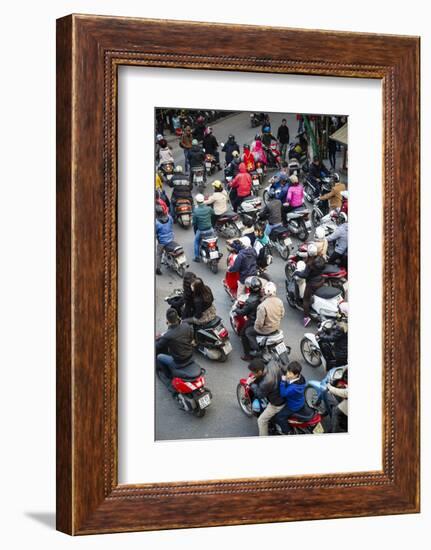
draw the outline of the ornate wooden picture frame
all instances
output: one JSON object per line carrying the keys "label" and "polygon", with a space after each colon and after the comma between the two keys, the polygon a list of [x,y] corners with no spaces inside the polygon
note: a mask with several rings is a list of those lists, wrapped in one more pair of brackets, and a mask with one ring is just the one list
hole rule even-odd
{"label": "ornate wooden picture frame", "polygon": [[[70,534],[81,534],[269,522],[419,512],[419,38],[413,37],[216,24],[73,15],[57,20],[57,529]],[[117,69],[121,65],[238,71],[381,79],[383,90],[384,157],[383,162],[384,230],[383,265],[383,470],[342,474],[131,485],[118,485],[117,398],[117,240],[116,225],[117,171]],[[249,55],[259,43],[259,58]],[[406,184],[409,188],[408,200],[403,199]]]}

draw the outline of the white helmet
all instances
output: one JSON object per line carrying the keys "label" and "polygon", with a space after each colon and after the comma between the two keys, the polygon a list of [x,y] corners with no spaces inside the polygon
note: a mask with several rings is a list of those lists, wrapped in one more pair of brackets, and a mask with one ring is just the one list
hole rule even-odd
{"label": "white helmet", "polygon": [[198,204],[200,204],[204,203],[204,195],[200,193],[196,195],[195,199]]}
{"label": "white helmet", "polygon": [[276,294],[277,289],[275,284],[271,281],[267,283],[266,284],[263,289],[263,292],[266,297],[275,296]]}
{"label": "white helmet", "polygon": [[249,237],[245,236],[239,239],[242,245],[246,248],[250,248],[251,246],[251,242]]}
{"label": "white helmet", "polygon": [[162,140],[163,139],[163,135],[161,134],[157,134],[156,139],[158,141]]}
{"label": "white helmet", "polygon": [[175,168],[175,172],[178,173],[182,173],[183,170],[181,165],[177,165]]}
{"label": "white helmet", "polygon": [[310,243],[307,248],[307,252],[308,256],[313,257],[317,255],[317,248],[315,244],[314,243]]}
{"label": "white helmet", "polygon": [[315,231],[315,237],[317,240],[321,240],[325,238],[325,231],[324,227],[320,226],[318,226]]}
{"label": "white helmet", "polygon": [[348,310],[349,310],[348,306],[348,302],[347,302],[344,301],[339,304],[339,309],[342,314],[346,317],[348,317]]}
{"label": "white helmet", "polygon": [[344,223],[347,223],[348,219],[347,215],[343,212],[340,212],[337,218],[337,224],[340,225]]}
{"label": "white helmet", "polygon": [[296,265],[297,271],[303,271],[306,267],[305,261],[301,260],[297,262],[297,267]]}
{"label": "white helmet", "polygon": [[292,184],[293,183],[298,183],[299,181],[298,177],[294,174],[295,175],[290,176],[290,178],[289,178]]}

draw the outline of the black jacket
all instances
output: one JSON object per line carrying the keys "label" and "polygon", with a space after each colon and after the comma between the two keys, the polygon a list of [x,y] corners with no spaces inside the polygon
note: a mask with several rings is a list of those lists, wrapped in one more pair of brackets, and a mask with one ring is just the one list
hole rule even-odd
{"label": "black jacket", "polygon": [[306,279],[307,282],[313,283],[317,283],[321,282],[322,278],[322,273],[325,267],[325,260],[320,256],[315,256],[317,257],[307,259],[306,266],[304,270],[295,272],[295,276]]}
{"label": "black jacket", "polygon": [[289,128],[286,126],[281,125],[278,129],[277,138],[281,144],[288,144],[290,140]]}
{"label": "black jacket", "polygon": [[204,160],[204,156],[205,156],[202,148],[198,145],[193,145],[189,153],[189,158],[190,166],[192,167],[203,166]]}
{"label": "black jacket", "polygon": [[277,224],[282,223],[282,204],[280,200],[276,199],[271,199],[268,203],[259,213],[259,217],[264,220],[267,220],[270,225],[274,225]]}
{"label": "black jacket", "polygon": [[242,248],[239,252],[232,266],[229,271],[235,272],[239,272],[239,279],[242,284],[244,284],[247,277],[251,276],[256,275],[257,271],[257,254],[254,248],[248,247],[250,248]]}
{"label": "black jacket", "polygon": [[283,405],[286,401],[281,397],[279,389],[282,373],[277,364],[272,361],[265,366],[263,377],[257,382],[251,385],[254,395],[258,398],[262,398],[266,397],[270,403],[276,406]]}
{"label": "black jacket", "polygon": [[174,360],[177,365],[181,365],[189,362],[193,354],[193,347],[192,343],[194,335],[193,327],[187,323],[181,323],[177,325],[171,325],[168,329],[156,342],[156,354],[167,352]]}
{"label": "black jacket", "polygon": [[309,171],[309,175],[312,177],[319,179],[322,177],[322,173],[325,175],[329,175],[329,172],[325,165],[321,162],[317,165],[314,162],[310,163]]}
{"label": "black jacket", "polygon": [[253,292],[249,294],[249,295],[246,301],[243,305],[236,308],[236,314],[242,316],[247,316],[249,320],[253,322],[256,320],[256,316],[257,308],[261,302],[261,298],[259,294]]}
{"label": "black jacket", "polygon": [[213,134],[209,134],[203,138],[203,146],[205,150],[205,152],[210,154],[213,155],[215,154],[219,146],[217,140]]}
{"label": "black jacket", "polygon": [[199,141],[202,141],[204,137],[204,133],[206,128],[205,124],[198,124],[193,131],[193,137]]}
{"label": "black jacket", "polygon": [[222,150],[226,154],[225,158],[226,164],[230,164],[232,160],[232,155],[233,151],[237,151],[240,152],[240,149],[238,144],[233,140],[228,140],[225,144]]}
{"label": "black jacket", "polygon": [[173,190],[171,198],[173,199],[184,198],[192,198],[192,192],[193,186],[189,180],[189,175],[184,173],[175,173],[169,183],[169,185]]}
{"label": "black jacket", "polygon": [[333,343],[335,347],[338,355],[344,355],[347,359],[348,349],[348,333],[338,325],[334,328],[327,334],[324,333],[319,336],[320,341],[329,343]]}

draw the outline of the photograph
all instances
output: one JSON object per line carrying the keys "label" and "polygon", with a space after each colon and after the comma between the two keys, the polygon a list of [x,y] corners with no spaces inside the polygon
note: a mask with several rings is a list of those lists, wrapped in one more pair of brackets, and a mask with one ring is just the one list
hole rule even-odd
{"label": "photograph", "polygon": [[154,111],[155,179],[155,275],[155,441],[163,440],[341,433],[348,430],[348,116],[344,114],[230,111],[201,108],[157,106]]}

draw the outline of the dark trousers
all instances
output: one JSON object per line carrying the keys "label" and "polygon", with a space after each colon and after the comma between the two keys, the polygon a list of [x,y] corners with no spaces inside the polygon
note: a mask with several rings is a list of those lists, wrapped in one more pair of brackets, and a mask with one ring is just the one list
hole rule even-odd
{"label": "dark trousers", "polygon": [[347,432],[348,424],[348,418],[338,407],[334,407],[332,414],[332,418],[331,433],[340,433]]}
{"label": "dark trousers", "polygon": [[288,407],[287,403],[282,410],[278,413],[277,414],[276,420],[279,425],[281,428],[283,433],[288,434],[291,430],[287,419],[297,411],[293,411]]}
{"label": "dark trousers", "polygon": [[323,280],[319,282],[307,282],[304,293],[303,301],[303,305],[304,315],[309,318],[310,313],[310,309],[311,299],[314,292],[324,284]]}
{"label": "dark trousers", "polygon": [[335,171],[336,161],[336,151],[334,150],[335,151],[330,151],[328,152],[329,158],[330,163],[333,170],[334,169]]}
{"label": "dark trousers", "polygon": [[339,262],[342,266],[347,268],[347,255],[345,254],[341,254],[339,253],[334,251],[329,258],[328,261],[329,264],[333,264],[337,262]]}
{"label": "dark trousers", "polygon": [[244,333],[245,339],[244,337],[244,341],[247,340],[248,346],[248,350],[247,352],[244,345],[244,350],[247,355],[251,351],[257,351],[260,349],[259,348],[256,337],[260,335],[255,329],[253,325],[252,325],[248,327],[247,327]]}
{"label": "dark trousers", "polygon": [[243,346],[244,354],[248,356],[250,352],[250,347],[248,338],[246,334],[246,330],[250,327],[254,328],[253,327],[254,323],[254,319],[248,319],[244,326],[243,326],[242,330],[240,334],[241,341]]}

